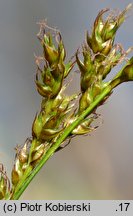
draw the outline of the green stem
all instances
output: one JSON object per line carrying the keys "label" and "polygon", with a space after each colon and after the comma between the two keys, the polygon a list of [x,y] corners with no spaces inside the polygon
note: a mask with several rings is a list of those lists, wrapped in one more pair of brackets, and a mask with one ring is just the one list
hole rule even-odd
{"label": "green stem", "polygon": [[[47,152],[42,158],[38,164],[31,173],[28,177],[23,183],[21,187],[18,188],[12,197],[12,199],[16,200],[19,199],[19,198],[25,190],[29,184],[35,176],[40,170],[49,158],[51,157],[61,144],[68,136],[73,130],[76,126],[78,126],[83,119],[87,116],[92,113],[92,112],[99,104],[112,90],[112,89],[111,85],[108,85],[102,92],[100,95],[98,95],[92,104],[84,111],[81,114],[72,124],[65,129],[63,133],[58,139],[55,144],[54,143],[51,147]],[[22,181],[21,182],[22,184]]]}

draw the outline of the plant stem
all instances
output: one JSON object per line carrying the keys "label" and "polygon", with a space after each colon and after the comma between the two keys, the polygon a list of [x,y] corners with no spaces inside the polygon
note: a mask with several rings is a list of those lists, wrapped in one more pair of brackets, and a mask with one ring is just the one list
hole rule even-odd
{"label": "plant stem", "polygon": [[[81,114],[72,124],[65,129],[63,133],[58,139],[55,144],[54,143],[51,147],[42,158],[36,167],[31,172],[26,180],[22,183],[20,188],[20,184],[18,190],[16,190],[16,191],[12,197],[13,201],[14,200],[20,199],[19,198],[25,190],[29,184],[35,176],[40,170],[49,158],[51,157],[61,144],[68,136],[73,130],[76,126],[78,126],[83,119],[87,116],[92,113],[92,112],[107,95],[112,91],[112,87],[111,85],[107,85],[103,91],[102,90],[101,94],[96,97],[96,98],[88,108],[84,111]],[[25,179],[24,177],[23,179]]]}

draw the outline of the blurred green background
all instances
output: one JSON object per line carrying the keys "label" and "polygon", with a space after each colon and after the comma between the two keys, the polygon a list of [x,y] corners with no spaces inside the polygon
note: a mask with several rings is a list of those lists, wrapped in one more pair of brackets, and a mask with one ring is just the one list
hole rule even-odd
{"label": "blurred green background", "polygon": [[[48,24],[54,27],[58,27],[62,33],[63,39],[69,56],[73,55],[78,47],[83,43],[85,35],[85,30],[90,29],[99,10],[108,7],[113,9],[118,8],[122,11],[131,1],[111,0],[99,1],[95,0],[91,1],[87,0],[25,0],[0,0],[0,162],[3,162],[7,169],[9,175],[14,162],[15,148],[16,144],[23,144],[26,138],[31,136],[31,126],[36,112],[39,111],[41,98],[36,91],[34,81],[34,77],[36,70],[34,54],[39,55],[43,52],[36,37],[39,27],[36,23],[41,20],[47,18]],[[36,177],[20,199],[133,199],[133,132],[133,96],[133,83],[126,83],[117,88],[104,106],[97,110],[102,116],[103,122],[98,129],[90,134],[90,136],[85,136],[74,138],[69,146],[54,155]],[[123,24],[117,34],[116,41],[123,44],[125,49],[133,45],[133,12]],[[79,74],[74,72],[73,77],[75,86],[69,87],[69,93],[79,91]],[[112,71],[115,73],[119,67]]]}

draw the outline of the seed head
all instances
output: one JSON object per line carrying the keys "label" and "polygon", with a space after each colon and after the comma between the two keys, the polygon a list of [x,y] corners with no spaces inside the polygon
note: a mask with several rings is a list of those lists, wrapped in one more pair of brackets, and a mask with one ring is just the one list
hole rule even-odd
{"label": "seed head", "polygon": [[107,55],[110,51],[111,50],[113,45],[116,32],[121,25],[125,20],[127,12],[129,11],[132,6],[130,3],[125,9],[125,10],[120,13],[116,16],[112,13],[108,16],[106,20],[103,19],[103,14],[110,10],[109,9],[105,9],[99,12],[98,16],[96,18],[91,35],[91,37],[87,31],[87,40],[88,44],[95,54],[99,52],[105,55]]}

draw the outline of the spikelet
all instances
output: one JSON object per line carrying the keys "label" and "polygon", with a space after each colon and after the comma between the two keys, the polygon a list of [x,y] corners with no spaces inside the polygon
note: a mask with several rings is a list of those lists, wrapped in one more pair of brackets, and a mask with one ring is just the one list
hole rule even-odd
{"label": "spikelet", "polygon": [[[69,73],[72,69],[74,65],[74,62],[69,61],[66,65],[64,62],[66,55],[65,47],[64,46],[60,32],[59,32],[54,29],[53,29],[52,33],[51,33],[48,27],[45,22],[41,22],[40,27],[40,31],[38,35],[39,40],[40,40],[43,47],[43,57],[42,57],[44,64],[43,68],[41,68],[38,59],[38,57],[36,62],[37,64],[37,70],[35,84],[36,82],[37,89],[40,95],[47,98],[53,98],[57,96],[57,95],[60,91],[62,86],[63,80]],[[52,35],[53,31],[55,35],[54,38]],[[49,31],[47,33],[47,27]]]}
{"label": "spikelet", "polygon": [[[103,20],[103,14],[107,12],[110,9],[105,9],[100,11],[94,23],[93,29],[91,35],[91,36],[87,33],[86,43],[82,46],[83,62],[79,59],[78,52],[76,54],[76,61],[78,66],[81,73],[81,89],[82,93],[79,104],[79,113],[83,112],[95,99],[104,89],[108,83],[104,82],[104,80],[109,73],[110,73],[111,69],[126,59],[126,57],[131,50],[132,52],[132,48],[129,48],[126,52],[119,43],[114,45],[114,41],[116,32],[120,26],[124,21],[126,17],[126,14],[131,7],[129,4],[125,10],[116,16],[111,13],[106,20]],[[132,80],[132,73],[131,64],[132,60],[131,59],[121,73],[126,75],[121,75],[121,80],[129,79]],[[130,64],[130,74],[126,72]],[[126,76],[123,79],[122,76]],[[119,83],[117,78],[118,85]]]}
{"label": "spikelet", "polygon": [[0,200],[5,199],[9,199],[11,197],[11,193],[10,182],[8,178],[5,169],[4,171],[4,167],[3,164],[0,164]]}
{"label": "spikelet", "polygon": [[[106,20],[103,19],[103,15],[110,9],[105,9],[101,10],[95,20],[92,32],[91,35],[91,37],[87,31],[87,42],[89,46],[93,51],[95,53],[100,53],[97,57],[104,59],[106,58],[106,56],[110,51],[111,50],[114,43],[114,39],[117,31],[120,26],[125,20],[127,12],[129,11],[132,6],[130,3],[125,9],[125,10],[118,14],[118,16],[116,16],[112,13],[110,13],[110,14]],[[101,55],[102,54],[104,55]]]}
{"label": "spikelet", "polygon": [[54,99],[45,100],[45,98],[42,102],[42,108],[39,114],[35,116],[35,118],[32,127],[32,136],[37,139],[44,143],[45,141],[49,141],[54,138],[55,138],[61,133],[64,128],[63,120],[66,119],[67,116],[72,109],[73,108],[73,104],[70,103],[77,98],[77,95],[67,96],[64,95],[63,92],[64,91],[66,87],[64,86],[59,93]]}

